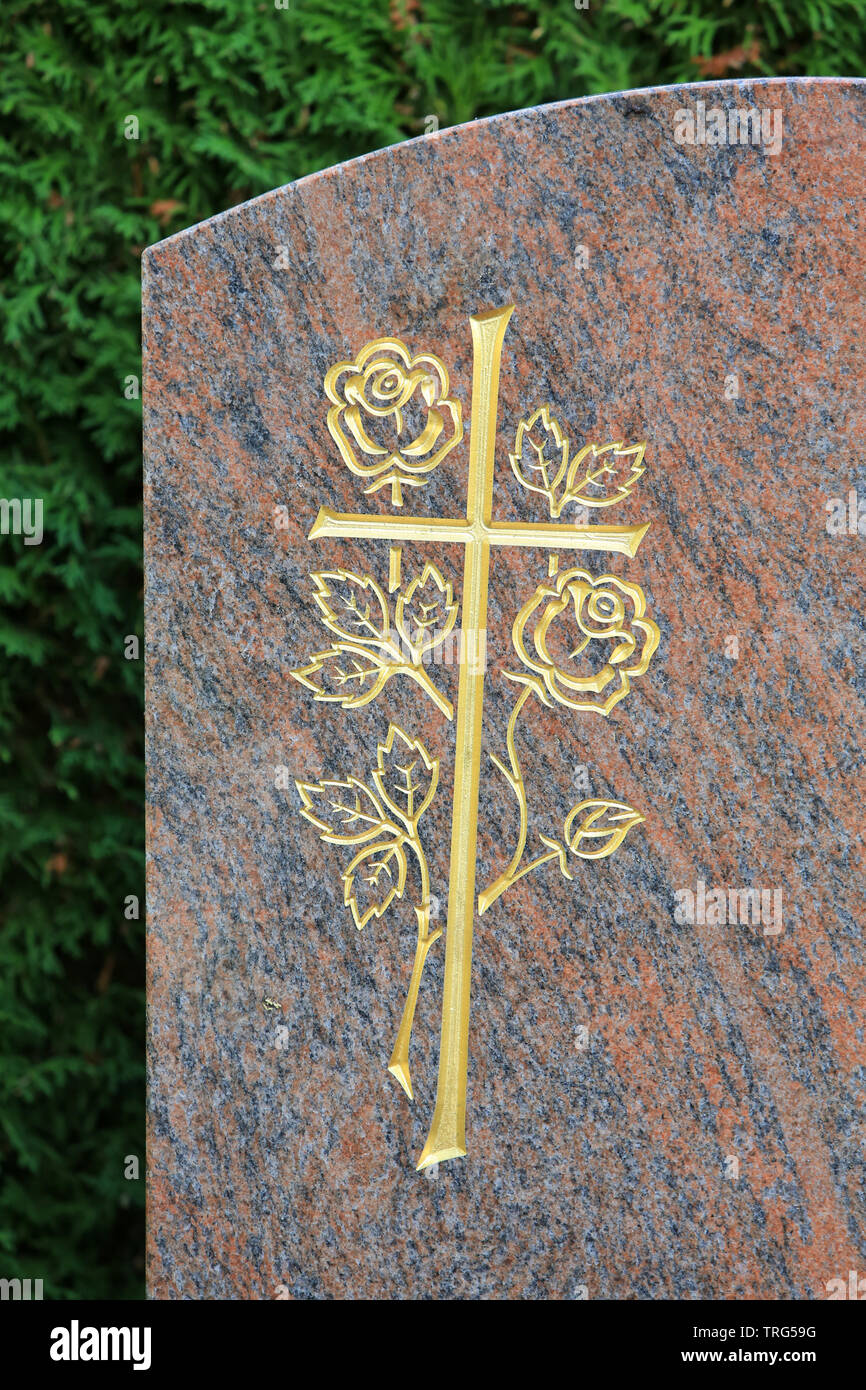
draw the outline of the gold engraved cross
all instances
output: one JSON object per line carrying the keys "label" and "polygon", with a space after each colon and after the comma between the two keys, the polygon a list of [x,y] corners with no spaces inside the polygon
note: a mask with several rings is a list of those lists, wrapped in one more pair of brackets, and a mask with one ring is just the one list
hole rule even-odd
{"label": "gold engraved cross", "polygon": [[309,538],[363,538],[396,543],[414,541],[460,544],[464,546],[463,617],[464,636],[469,636],[475,659],[467,660],[464,641],[459,669],[455,774],[441,1038],[436,1105],[431,1129],[417,1168],[466,1155],[465,1124],[472,942],[475,905],[476,853],[490,550],[494,546],[534,547],[575,551],[611,551],[633,556],[649,526],[575,526],[565,524],[494,522],[491,516],[500,367],[503,339],[514,305],[472,315],[473,371],[468,491],[465,519],[341,514],[321,507]]}

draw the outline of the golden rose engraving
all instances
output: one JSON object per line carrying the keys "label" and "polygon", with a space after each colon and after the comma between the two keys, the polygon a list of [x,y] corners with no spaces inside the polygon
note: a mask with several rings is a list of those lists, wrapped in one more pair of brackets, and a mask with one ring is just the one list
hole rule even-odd
{"label": "golden rose engraving", "polygon": [[448,372],[439,358],[427,352],[413,357],[401,339],[381,338],[368,343],[353,362],[339,362],[328,371],[323,385],[331,405],[327,418],[328,428],[351,472],[370,481],[364,492],[369,495],[390,484],[394,506],[403,505],[402,486],[424,486],[425,475],[435,469],[462,438],[463,428],[460,402],[450,399]]}
{"label": "golden rose engraving", "polygon": [[607,574],[596,579],[583,569],[575,568],[559,573],[550,583],[541,585],[517,615],[512,632],[514,647],[524,663],[536,676],[515,675],[511,678],[533,686],[546,705],[553,700],[571,708],[608,714],[629,692],[631,679],[645,673],[661,636],[655,623],[645,617],[646,601],[641,587]]}
{"label": "golden rose engraving", "polygon": [[647,602],[641,587],[608,574],[597,578],[577,567],[557,574],[539,586],[517,615],[511,632],[515,650],[531,674],[507,672],[508,678],[524,686],[510,717],[506,739],[508,763],[494,756],[491,760],[506,779],[519,804],[520,823],[517,847],[506,870],[479,896],[479,912],[483,914],[513,883],[546,863],[556,860],[565,878],[574,878],[569,866],[569,853],[583,859],[601,859],[613,854],[633,827],[643,822],[644,816],[626,803],[608,800],[583,800],[570,810],[563,827],[562,841],[546,834],[538,834],[545,851],[521,867],[529,830],[526,792],[515,741],[519,716],[533,691],[549,707],[555,702],[575,710],[596,712],[606,716],[629,692],[634,677],[645,673],[661,638],[657,625],[645,616]]}

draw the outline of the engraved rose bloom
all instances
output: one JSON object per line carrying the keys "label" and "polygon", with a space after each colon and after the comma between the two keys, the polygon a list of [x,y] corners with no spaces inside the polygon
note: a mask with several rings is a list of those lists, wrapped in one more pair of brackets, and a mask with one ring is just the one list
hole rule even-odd
{"label": "engraved rose bloom", "polygon": [[369,495],[390,484],[394,506],[403,505],[402,486],[422,486],[425,478],[463,437],[460,403],[449,398],[449,378],[444,364],[431,353],[413,357],[400,339],[381,338],[365,345],[354,362],[340,362],[327,371],[324,386],[331,404],[327,419],[328,428],[351,472],[371,481],[364,491]]}
{"label": "engraved rose bloom", "polygon": [[520,658],[535,676],[514,675],[513,679],[533,687],[548,706],[554,700],[572,709],[594,710],[606,715],[629,693],[631,678],[645,673],[661,636],[655,623],[645,617],[645,598],[641,588],[609,574],[596,578],[577,567],[563,572],[537,590],[520,611],[513,626],[513,641]]}

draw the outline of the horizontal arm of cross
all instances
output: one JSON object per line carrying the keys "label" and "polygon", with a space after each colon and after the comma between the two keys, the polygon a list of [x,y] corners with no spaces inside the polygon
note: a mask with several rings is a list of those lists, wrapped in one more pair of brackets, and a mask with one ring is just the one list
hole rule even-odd
{"label": "horizontal arm of cross", "polygon": [[396,517],[361,514],[341,514],[322,507],[310,532],[309,539],[336,538],[358,538],[387,540],[392,543],[415,540],[425,542],[468,543],[474,540],[485,540],[489,545],[600,551],[609,551],[634,556],[649,526],[577,526],[542,523],[485,523],[455,519]]}

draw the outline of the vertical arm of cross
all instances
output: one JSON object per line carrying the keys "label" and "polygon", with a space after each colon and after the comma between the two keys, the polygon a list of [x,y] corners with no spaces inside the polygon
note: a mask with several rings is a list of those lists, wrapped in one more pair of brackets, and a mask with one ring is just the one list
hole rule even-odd
{"label": "vertical arm of cross", "polygon": [[430,1132],[417,1168],[466,1154],[465,1123],[472,946],[475,899],[476,852],[490,547],[485,531],[491,521],[498,386],[503,337],[514,306],[471,317],[473,372],[467,522],[474,533],[465,546],[463,590],[463,649],[458,689],[454,795],[441,1040],[436,1106]]}

